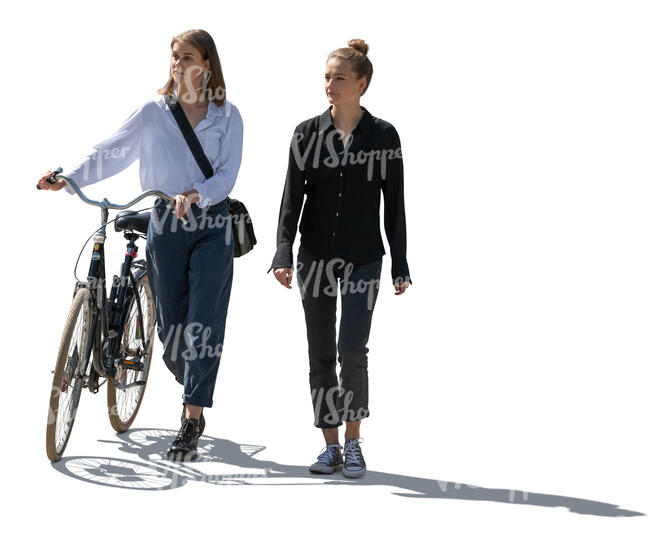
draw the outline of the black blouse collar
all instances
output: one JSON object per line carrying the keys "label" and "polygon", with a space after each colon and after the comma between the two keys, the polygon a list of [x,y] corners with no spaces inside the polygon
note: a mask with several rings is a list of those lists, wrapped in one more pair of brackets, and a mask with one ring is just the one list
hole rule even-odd
{"label": "black blouse collar", "polygon": [[[374,122],[372,116],[365,107],[361,106],[361,108],[364,112],[355,129],[360,130],[364,135],[368,135],[371,131]],[[332,105],[327,108],[319,118],[319,133],[326,132],[333,125],[331,113]]]}

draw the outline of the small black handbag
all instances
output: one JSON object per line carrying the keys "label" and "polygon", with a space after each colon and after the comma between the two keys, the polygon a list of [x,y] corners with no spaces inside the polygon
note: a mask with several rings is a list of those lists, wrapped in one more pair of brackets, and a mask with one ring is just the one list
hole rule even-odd
{"label": "small black handbag", "polygon": [[[227,197],[235,241],[234,257],[239,257],[251,251],[257,242],[249,212],[241,201]],[[206,180],[213,176],[214,172],[210,163],[199,141],[175,95],[166,94],[164,97],[193,155],[206,178]]]}

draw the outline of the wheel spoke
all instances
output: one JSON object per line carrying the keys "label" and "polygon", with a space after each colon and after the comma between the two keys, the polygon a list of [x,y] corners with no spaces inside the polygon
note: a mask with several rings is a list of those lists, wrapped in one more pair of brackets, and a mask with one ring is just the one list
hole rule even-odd
{"label": "wheel spoke", "polygon": [[[90,317],[89,303],[85,293],[80,296],[82,300],[78,307],[74,325],[68,328],[72,330],[65,359],[57,364],[63,368],[59,371],[61,378],[60,382],[53,386],[52,398],[56,406],[53,425],[53,443],[55,451],[60,453],[66,445],[74,420],[82,387],[82,371],[83,361],[88,340]],[[65,382],[65,391],[63,390]]]}
{"label": "wheel spoke", "polygon": [[[152,322],[154,318],[152,312],[153,306],[152,299],[148,283],[139,283],[138,290],[142,312],[142,324],[145,332],[141,332],[137,303],[134,298],[131,302],[124,328],[122,342],[120,347],[122,354],[137,360],[144,366],[141,371],[126,369],[123,381],[118,382],[122,386],[131,385],[137,381],[146,381],[152,352],[152,342],[149,342],[145,352],[145,341],[149,341],[149,337],[153,330]],[[124,388],[119,386],[115,388],[115,405],[114,409],[117,417],[122,425],[130,421],[137,410],[141,401],[145,386],[144,384]]]}

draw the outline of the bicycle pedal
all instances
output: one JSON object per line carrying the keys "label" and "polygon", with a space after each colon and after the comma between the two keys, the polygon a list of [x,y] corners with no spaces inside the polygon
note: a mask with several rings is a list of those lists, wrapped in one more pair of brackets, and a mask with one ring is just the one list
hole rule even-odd
{"label": "bicycle pedal", "polygon": [[123,359],[120,363],[121,368],[124,369],[130,369],[132,370],[141,371],[143,368],[141,361],[137,360]]}
{"label": "bicycle pedal", "polygon": [[90,373],[88,377],[88,381],[87,388],[91,393],[96,394],[99,390],[99,376],[93,368]]}

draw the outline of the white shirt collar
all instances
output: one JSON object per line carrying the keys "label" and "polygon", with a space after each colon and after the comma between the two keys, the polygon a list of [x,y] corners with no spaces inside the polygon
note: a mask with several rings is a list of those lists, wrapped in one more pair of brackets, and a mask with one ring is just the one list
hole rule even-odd
{"label": "white shirt collar", "polygon": [[[217,106],[214,100],[210,100],[208,105],[208,109],[206,114],[206,118],[211,119],[218,116],[223,116],[227,101],[221,106]],[[165,100],[164,95],[159,95],[158,102],[165,111],[171,111],[167,104]]]}

